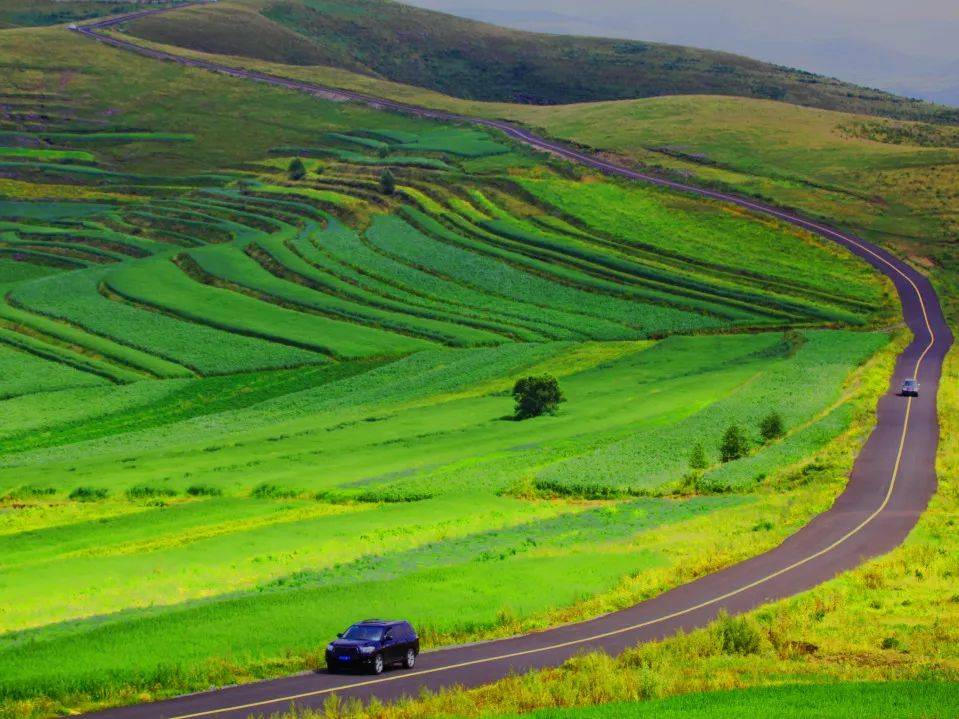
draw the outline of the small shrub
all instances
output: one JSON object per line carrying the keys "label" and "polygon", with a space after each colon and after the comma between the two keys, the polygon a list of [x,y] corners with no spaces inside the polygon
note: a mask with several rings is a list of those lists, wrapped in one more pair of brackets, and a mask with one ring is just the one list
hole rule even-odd
{"label": "small shrub", "polygon": [[742,429],[737,425],[734,424],[729,426],[725,432],[720,445],[720,450],[721,460],[725,463],[739,459],[747,455],[750,449],[748,440]]}
{"label": "small shrub", "polygon": [[187,488],[186,493],[191,496],[221,496],[223,493],[221,489],[212,485],[200,484],[194,484]]}
{"label": "small shrub", "polygon": [[251,493],[252,497],[260,499],[279,499],[296,497],[298,493],[294,490],[277,486],[269,483],[262,483],[254,488]]}
{"label": "small shrub", "polygon": [[881,645],[882,650],[897,650],[901,648],[901,644],[896,637],[887,637],[882,640]]}
{"label": "small shrub", "polygon": [[67,497],[73,501],[87,502],[103,500],[107,497],[109,491],[104,488],[97,488],[81,486],[74,489]]}
{"label": "small shrub", "polygon": [[125,493],[128,499],[150,499],[160,497],[171,497],[176,495],[176,491],[167,487],[161,487],[144,484],[138,484],[127,489]]}
{"label": "small shrub", "polygon": [[301,159],[298,157],[291,160],[287,169],[287,174],[290,180],[298,181],[303,179],[306,175],[306,169],[304,164]]}
{"label": "small shrub", "polygon": [[875,590],[882,589],[885,585],[885,578],[884,574],[879,567],[870,567],[863,573],[862,578],[864,586],[870,590]]}
{"label": "small shrub", "polygon": [[40,486],[36,485],[26,485],[14,490],[12,490],[2,497],[3,500],[22,500],[50,496],[56,493],[55,489],[51,487]]}
{"label": "small shrub", "polygon": [[391,170],[387,168],[381,173],[379,181],[380,192],[385,195],[394,195],[396,188],[396,183],[395,178]]}
{"label": "small shrub", "polygon": [[572,497],[590,500],[606,500],[617,499],[629,496],[640,496],[644,493],[640,491],[633,492],[629,488],[612,486],[595,482],[582,481],[573,483],[560,482],[546,479],[536,479],[533,484],[536,491],[540,496],[557,497]]}
{"label": "small shrub", "polygon": [[715,494],[725,494],[733,492],[733,487],[728,483],[719,482],[700,475],[695,477],[694,484],[695,493],[702,495]]}
{"label": "small shrub", "polygon": [[734,618],[722,611],[717,620],[716,631],[724,653],[745,655],[758,653],[760,647],[761,636],[759,631],[746,617]]}
{"label": "small shrub", "polygon": [[770,442],[781,437],[785,434],[785,426],[783,418],[779,412],[773,411],[766,415],[761,421],[759,427],[761,436],[765,442]]}
{"label": "small shrub", "polygon": [[519,420],[527,419],[547,414],[555,414],[560,403],[566,401],[556,378],[550,375],[532,376],[519,379],[515,384],[512,393],[515,403],[514,417]]}
{"label": "small shrub", "polygon": [[371,490],[357,494],[354,498],[356,502],[365,503],[386,503],[390,504],[419,502],[432,498],[433,495],[427,492],[396,488],[387,488],[378,490]]}
{"label": "small shrub", "polygon": [[708,466],[708,461],[706,457],[705,450],[701,443],[697,443],[691,450],[689,460],[689,467],[694,470],[705,470]]}
{"label": "small shrub", "polygon": [[769,531],[773,529],[774,525],[771,521],[767,520],[762,520],[752,527],[753,532],[765,531]]}

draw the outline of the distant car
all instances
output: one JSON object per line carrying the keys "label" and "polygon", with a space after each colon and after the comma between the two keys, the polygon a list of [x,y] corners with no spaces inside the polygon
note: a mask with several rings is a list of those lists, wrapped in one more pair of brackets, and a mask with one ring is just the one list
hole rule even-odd
{"label": "distant car", "polygon": [[365,670],[379,675],[387,666],[399,664],[408,669],[414,666],[420,650],[419,638],[410,623],[406,621],[392,621],[369,619],[352,625],[327,646],[325,654],[328,671],[332,673],[345,670]]}
{"label": "distant car", "polygon": [[919,382],[915,379],[911,378],[905,380],[901,389],[901,396],[919,397]]}

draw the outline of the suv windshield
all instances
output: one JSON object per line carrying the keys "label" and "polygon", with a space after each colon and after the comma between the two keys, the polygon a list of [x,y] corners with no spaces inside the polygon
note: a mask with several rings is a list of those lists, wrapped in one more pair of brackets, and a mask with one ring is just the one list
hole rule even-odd
{"label": "suv windshield", "polygon": [[359,625],[353,625],[343,635],[343,639],[362,641],[380,641],[384,632],[384,628],[379,626]]}

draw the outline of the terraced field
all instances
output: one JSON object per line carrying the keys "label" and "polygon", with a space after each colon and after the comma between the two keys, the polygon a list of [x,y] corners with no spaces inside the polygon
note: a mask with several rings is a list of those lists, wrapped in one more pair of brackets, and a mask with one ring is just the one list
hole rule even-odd
{"label": "terraced field", "polygon": [[[417,623],[429,644],[500,634],[606,611],[772,546],[831,502],[884,375],[892,307],[887,288],[864,266],[796,230],[699,200],[583,174],[475,129],[410,120],[313,100],[326,129],[312,133],[275,130],[276,142],[255,157],[238,148],[233,163],[168,172],[209,153],[202,114],[194,134],[156,121],[161,110],[106,108],[54,69],[11,72],[0,99],[0,707],[2,717],[46,716],[66,708],[112,704],[313,666],[328,637],[358,615],[403,614]],[[568,400],[557,415],[515,422],[510,388],[519,376],[556,375]],[[730,423],[746,429],[751,451],[735,462],[719,462],[719,438]],[[244,92],[285,94],[208,77],[210,99]],[[764,443],[757,423],[773,409],[785,419],[786,436]],[[707,466],[690,469],[690,448],[703,444]],[[381,171],[389,167],[396,190],[385,191]],[[305,176],[289,169],[299,157]]]}

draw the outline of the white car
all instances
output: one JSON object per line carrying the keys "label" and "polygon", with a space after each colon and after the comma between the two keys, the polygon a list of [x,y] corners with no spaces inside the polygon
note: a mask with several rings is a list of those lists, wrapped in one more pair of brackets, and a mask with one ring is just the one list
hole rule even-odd
{"label": "white car", "polygon": [[919,397],[919,383],[915,378],[910,378],[905,380],[902,386],[900,394],[903,396]]}

